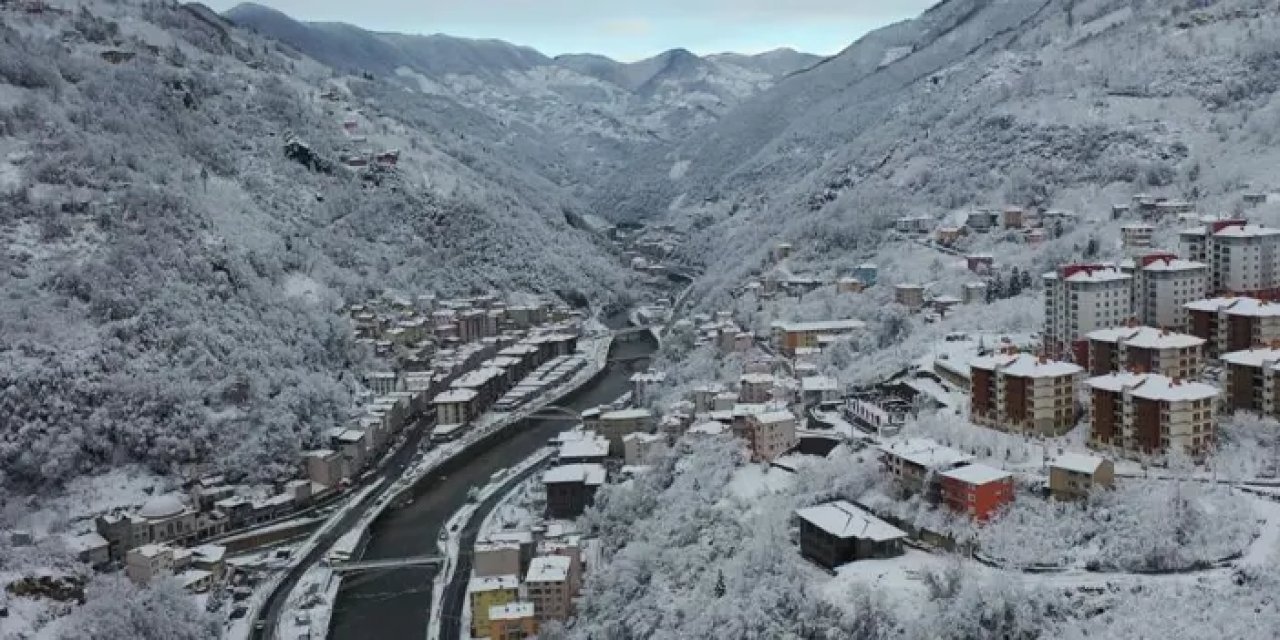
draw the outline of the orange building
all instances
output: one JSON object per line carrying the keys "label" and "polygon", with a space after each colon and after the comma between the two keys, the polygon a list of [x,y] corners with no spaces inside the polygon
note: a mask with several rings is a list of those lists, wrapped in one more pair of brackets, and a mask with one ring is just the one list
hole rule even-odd
{"label": "orange building", "polygon": [[968,514],[972,518],[980,522],[985,521],[1003,506],[1011,502],[1014,497],[1012,475],[1002,470],[979,464],[972,464],[941,473],[941,490],[943,501],[955,512]]}
{"label": "orange building", "polygon": [[514,602],[503,605],[491,607],[489,611],[489,632],[487,637],[491,640],[521,640],[534,637],[537,633],[538,626],[534,611],[534,604],[527,602]]}

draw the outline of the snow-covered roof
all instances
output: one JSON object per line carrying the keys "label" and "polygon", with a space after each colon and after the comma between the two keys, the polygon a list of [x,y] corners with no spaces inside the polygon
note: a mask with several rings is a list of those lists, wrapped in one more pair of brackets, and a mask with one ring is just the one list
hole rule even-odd
{"label": "snow-covered roof", "polygon": [[489,609],[489,620],[517,620],[534,617],[534,604],[529,602],[512,602],[507,604],[491,606]]}
{"label": "snow-covered roof", "polygon": [[834,391],[839,389],[839,383],[835,378],[827,376],[811,376],[802,379],[802,389],[807,392],[824,391]]}
{"label": "snow-covered roof", "polygon": [[882,542],[906,537],[906,533],[860,508],[842,500],[797,510],[796,515],[800,518],[830,534],[842,539],[853,538]]}
{"label": "snow-covered roof", "polygon": [[1195,336],[1148,327],[1120,327],[1118,328],[1100,329],[1087,334],[1088,340],[1117,344],[1121,342],[1129,346],[1148,349],[1192,348],[1204,345],[1205,340]]}
{"label": "snow-covered roof", "polygon": [[206,544],[189,549],[201,561],[214,563],[221,562],[224,558],[226,554],[226,546],[215,544]]}
{"label": "snow-covered roof", "polygon": [[745,373],[740,378],[740,382],[743,384],[774,384],[775,378],[772,374],[766,373]]}
{"label": "snow-covered roof", "polygon": [[602,485],[606,476],[606,469],[601,464],[572,464],[554,467],[544,473],[543,480],[544,484],[563,483],[583,483],[591,485]]}
{"label": "snow-covered roof", "polygon": [[722,422],[711,420],[693,425],[687,432],[691,434],[710,435],[719,435],[725,432],[727,428]]}
{"label": "snow-covered roof", "polygon": [[434,404],[446,404],[464,402],[469,402],[475,399],[479,393],[472,389],[455,388],[437,395],[432,402]]}
{"label": "snow-covered roof", "polygon": [[1238,238],[1261,237],[1268,237],[1280,235],[1280,229],[1265,227],[1258,225],[1249,224],[1247,225],[1231,225],[1225,226],[1214,234],[1216,238]]}
{"label": "snow-covered roof", "polygon": [[848,320],[836,320],[801,322],[783,321],[773,323],[773,327],[789,332],[822,331],[853,331],[865,327],[865,322],[850,319]]}
{"label": "snow-covered roof", "polygon": [[1022,377],[1056,377],[1074,375],[1084,370],[1080,367],[1072,363],[1043,359],[1031,354],[996,354],[989,356],[983,356],[970,360],[970,367],[993,371],[1000,367],[1004,374]]}
{"label": "snow-covered roof", "polygon": [[483,367],[470,372],[452,383],[450,386],[456,389],[472,389],[483,386],[493,379],[506,375],[504,370],[492,367]]}
{"label": "snow-covered roof", "polygon": [[185,510],[185,506],[179,497],[173,494],[165,494],[167,495],[156,496],[148,500],[137,513],[138,516],[149,519],[161,519],[175,516],[181,513]]}
{"label": "snow-covered roof", "polygon": [[[651,443],[665,440],[664,436],[657,434],[634,432],[623,436],[622,440],[625,442],[630,441],[637,441],[643,443]],[[607,448],[607,439],[605,442]]]}
{"label": "snow-covered roof", "polygon": [[1228,353],[1221,356],[1221,360],[1226,363],[1240,366],[1259,367],[1280,362],[1280,349],[1262,348],[1252,349]]}
{"label": "snow-covered roof", "polygon": [[902,459],[925,468],[937,468],[963,464],[973,460],[972,456],[958,450],[948,447],[928,438],[906,438],[890,440],[878,445],[878,449],[885,453]]}
{"label": "snow-covered roof", "polygon": [[756,422],[762,424],[776,424],[795,420],[795,415],[788,410],[782,410],[778,411],[770,411],[756,414],[751,418]]}
{"label": "snow-covered roof", "polygon": [[1219,297],[1189,303],[1184,307],[1192,311],[1223,312],[1232,315],[1255,317],[1269,317],[1280,316],[1280,303],[1269,302],[1247,297]]}
{"label": "snow-covered roof", "polygon": [[976,486],[1003,480],[1012,476],[1009,472],[982,464],[970,464],[943,472],[941,476]]}
{"label": "snow-covered roof", "polygon": [[533,558],[529,566],[526,576],[526,582],[563,582],[567,579],[571,564],[571,559],[566,556],[554,555],[552,556],[541,556]]}
{"label": "snow-covered roof", "polygon": [[601,414],[600,421],[619,420],[631,420],[650,417],[652,413],[649,409],[637,408],[626,409],[611,411]]}
{"label": "snow-covered roof", "polygon": [[1066,453],[1061,455],[1050,463],[1050,467],[1065,469],[1069,471],[1091,475],[1095,473],[1106,460],[1100,457],[1077,453]]}
{"label": "snow-covered roof", "polygon": [[516,531],[511,531],[491,532],[486,537],[487,542],[500,544],[504,543],[525,544],[532,543],[533,539],[532,532],[525,530],[520,530]]}
{"label": "snow-covered roof", "polygon": [[468,593],[484,592],[502,590],[518,590],[519,586],[519,577],[513,574],[491,576],[473,577],[468,584]]}
{"label": "snow-covered roof", "polygon": [[1143,271],[1158,272],[1188,271],[1195,270],[1207,270],[1209,266],[1204,263],[1196,261],[1187,260],[1178,258],[1179,259],[1156,259],[1143,267]]}
{"label": "snow-covered roof", "polygon": [[349,429],[342,432],[337,438],[340,442],[349,443],[353,443],[358,442],[364,439],[366,435],[364,431],[353,429]]}
{"label": "snow-covered roof", "polygon": [[90,550],[104,548],[108,546],[108,541],[99,534],[95,532],[90,532],[79,535],[67,537],[64,541],[68,550],[74,553],[82,553]]}
{"label": "snow-covered roof", "polygon": [[607,457],[609,450],[609,441],[602,437],[594,437],[565,441],[560,446],[559,455],[563,458],[570,458]]}
{"label": "snow-covered roof", "polygon": [[1149,373],[1141,374],[1122,372],[1088,379],[1089,387],[1119,394],[1127,390],[1135,397],[1148,400],[1169,402],[1202,400],[1216,397],[1220,393],[1216,387],[1198,382],[1175,380],[1162,375]]}

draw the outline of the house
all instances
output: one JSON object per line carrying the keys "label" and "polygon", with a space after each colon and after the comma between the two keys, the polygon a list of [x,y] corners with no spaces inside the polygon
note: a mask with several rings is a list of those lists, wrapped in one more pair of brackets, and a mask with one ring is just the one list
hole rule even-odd
{"label": "house", "polygon": [[1225,353],[1247,350],[1257,346],[1270,345],[1280,339],[1280,303],[1242,297],[1227,297],[1203,300],[1184,305],[1188,313],[1187,333],[1206,340],[1207,356],[1213,358]]}
{"label": "house", "polygon": [[490,624],[487,637],[491,640],[521,640],[535,637],[538,632],[538,623],[535,611],[535,604],[531,602],[513,602],[507,604],[491,607],[488,617]]}
{"label": "house", "polygon": [[1024,225],[1025,210],[1020,207],[1007,207],[1002,211],[1001,220],[1002,226],[1006,229],[1021,229]]}
{"label": "house", "polygon": [[655,454],[666,446],[666,439],[661,435],[636,432],[623,436],[624,458],[624,464],[628,466],[639,466],[648,464]]}
{"label": "house", "polygon": [[747,414],[741,428],[735,422],[734,433],[746,440],[752,453],[752,459],[758,461],[772,461],[796,447],[798,443],[796,432],[796,417],[788,410],[783,409]]}
{"label": "house", "polygon": [[854,270],[853,277],[864,283],[868,287],[877,285],[878,279],[878,265],[871,263],[864,263],[857,266]]}
{"label": "house", "polygon": [[571,588],[569,576],[571,560],[567,557],[558,555],[533,557],[526,575],[525,583],[529,601],[533,603],[537,619],[540,624],[550,620],[565,620],[573,614],[572,598],[576,595]]}
{"label": "house", "polygon": [[1160,373],[1172,378],[1196,378],[1202,373],[1204,362],[1203,355],[1205,340],[1195,336],[1147,327],[1124,327],[1126,328],[1102,329],[1088,333],[1089,351],[1088,367],[1091,374],[1097,376],[1125,370]]}
{"label": "house", "polygon": [[1275,299],[1280,292],[1280,229],[1252,225],[1241,219],[1223,219],[1209,222],[1202,227],[1184,230],[1179,235],[1181,252],[1184,258],[1208,264],[1210,272],[1209,289],[1217,295],[1247,295],[1267,299]]}
{"label": "house", "polygon": [[746,373],[740,377],[737,401],[744,404],[760,404],[768,402],[773,399],[772,395],[776,380],[772,374],[764,373]]}
{"label": "house", "polygon": [[127,577],[136,584],[141,585],[149,584],[155,577],[173,575],[175,566],[174,549],[165,544],[147,544],[129,550],[125,558],[125,572]]}
{"label": "house", "polygon": [[608,439],[592,431],[573,431],[560,434],[557,458],[557,464],[601,464],[609,457],[610,445]]}
{"label": "house", "polygon": [[976,274],[985,274],[990,273],[994,265],[994,257],[990,254],[971,254],[966,256],[966,265],[968,270]]}
{"label": "house", "polygon": [[397,390],[398,381],[397,374],[393,372],[370,372],[365,374],[365,382],[367,387],[376,395],[385,395]]}
{"label": "house", "polygon": [[927,216],[906,216],[897,219],[895,222],[895,230],[901,233],[915,235],[923,235],[928,233],[933,228],[935,220]]}
{"label": "house", "polygon": [[638,372],[632,375],[630,379],[632,387],[632,402],[640,407],[649,404],[653,390],[658,388],[666,381],[666,373],[651,370],[644,372]]}
{"label": "house", "polygon": [[1263,416],[1280,417],[1280,375],[1280,348],[1254,348],[1225,354],[1221,358],[1225,371],[1225,407],[1229,412],[1240,411],[1249,411]]}
{"label": "house", "polygon": [[1075,399],[1081,367],[1070,363],[1049,360],[1028,354],[997,354],[973,359],[970,363],[970,416],[973,423],[1009,432],[1059,437],[1075,426]]}
{"label": "house", "polygon": [[482,636],[488,633],[490,626],[489,612],[492,608],[516,602],[519,598],[520,583],[517,575],[490,576],[473,577],[468,584],[468,593],[471,615],[471,636]]}
{"label": "house", "polygon": [[1123,248],[1131,252],[1141,251],[1150,248],[1152,243],[1152,239],[1155,229],[1152,225],[1145,223],[1132,223],[1121,226],[1122,244]]}
{"label": "house", "polygon": [[954,512],[966,514],[978,522],[986,522],[994,512],[1013,501],[1014,494],[1012,474],[1002,470],[980,464],[969,464],[940,473],[942,502]]}
{"label": "house", "polygon": [[482,577],[499,576],[511,574],[520,575],[523,570],[523,558],[520,544],[513,542],[480,542],[475,545],[473,551],[473,571],[476,576]]}
{"label": "house", "polygon": [[772,325],[774,345],[786,355],[791,356],[797,348],[822,346],[824,338],[847,336],[866,327],[865,323],[857,320],[833,320],[829,321],[803,322],[778,321]]}
{"label": "house", "polygon": [[789,243],[778,243],[774,248],[772,254],[773,259],[775,262],[783,260],[791,256],[793,249],[792,245]]}
{"label": "house", "polygon": [[101,534],[94,532],[89,532],[83,534],[70,537],[65,540],[67,550],[74,554],[78,560],[93,567],[100,567],[109,563],[111,559],[108,541]]}
{"label": "house", "polygon": [[560,519],[571,519],[582,515],[586,508],[594,503],[595,494],[606,478],[606,471],[604,466],[597,464],[572,464],[552,468],[543,474],[543,482],[546,488],[547,498],[545,514],[547,518]]}
{"label": "house", "polygon": [[840,500],[798,510],[796,516],[800,524],[800,549],[803,556],[828,569],[861,559],[894,557],[903,554],[903,540],[907,537],[904,532],[846,501]]}
{"label": "house", "polygon": [[1151,326],[1184,330],[1188,320],[1187,304],[1205,298],[1209,292],[1210,280],[1209,267],[1205,263],[1181,259],[1165,252],[1154,252],[1140,257],[1136,260],[1133,272],[1133,313],[1139,322]]}
{"label": "house", "polygon": [[1071,357],[1077,362],[1086,362],[1088,345],[1083,336],[1097,329],[1121,326],[1132,317],[1132,276],[1111,265],[1078,263],[1062,266],[1057,271],[1044,274],[1045,325],[1043,333],[1044,351],[1051,357]]}
{"label": "house", "polygon": [[1043,229],[1037,229],[1028,230],[1025,234],[1024,239],[1027,245],[1034,247],[1041,245],[1046,240],[1047,236]]}
{"label": "house", "polygon": [[1165,454],[1176,449],[1198,459],[1212,448],[1216,440],[1216,405],[1220,390],[1207,384],[1179,380],[1156,374],[1115,373],[1089,379],[1087,383],[1092,396],[1090,446],[1132,458]]}
{"label": "house", "polygon": [[962,295],[961,299],[963,304],[976,304],[985,303],[987,298],[988,285],[984,282],[965,283],[962,288]]}
{"label": "house", "polygon": [[961,238],[964,232],[963,228],[951,226],[943,226],[937,228],[934,233],[936,241],[940,244],[945,246],[949,246],[953,244]]}
{"label": "house", "polygon": [[836,284],[838,293],[859,293],[866,289],[867,284],[855,277],[843,277],[838,279]]}
{"label": "house", "polygon": [[623,436],[630,433],[651,431],[653,424],[653,415],[650,410],[634,408],[602,412],[597,416],[590,418],[584,414],[583,419],[585,428],[601,434],[609,441],[611,455],[618,456],[623,454]]}
{"label": "house", "polygon": [[828,376],[813,375],[802,378],[801,383],[801,397],[804,407],[814,407],[826,403],[839,401],[841,397],[841,392],[838,380]]}
{"label": "house", "polygon": [[917,284],[899,284],[894,287],[895,296],[894,297],[895,302],[904,306],[912,310],[917,310],[924,306],[924,287]]}
{"label": "house", "polygon": [[882,463],[888,473],[894,477],[904,492],[923,494],[928,501],[935,502],[941,500],[941,488],[937,481],[936,474],[972,462],[972,456],[925,438],[890,439],[877,446]]}
{"label": "house", "polygon": [[1050,462],[1049,490],[1053,497],[1060,500],[1073,500],[1087,498],[1095,487],[1112,488],[1114,481],[1114,464],[1109,460],[1101,457],[1076,453],[1066,453]]}
{"label": "house", "polygon": [[998,221],[998,216],[996,212],[991,210],[983,209],[969,212],[966,219],[965,226],[972,230],[979,232],[985,232],[996,226]]}

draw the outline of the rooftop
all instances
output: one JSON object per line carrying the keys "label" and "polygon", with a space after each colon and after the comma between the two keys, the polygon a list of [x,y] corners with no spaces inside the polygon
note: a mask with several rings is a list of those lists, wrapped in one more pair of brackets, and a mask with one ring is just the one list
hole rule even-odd
{"label": "rooftop", "polygon": [[562,582],[567,580],[572,560],[566,556],[553,555],[555,556],[542,556],[534,558],[530,563],[526,576],[526,582]]}
{"label": "rooftop", "polygon": [[1022,353],[1018,354],[999,354],[975,358],[970,361],[970,367],[991,371],[999,368],[1007,375],[1023,377],[1056,377],[1074,375],[1084,370],[1077,365],[1070,363],[1045,359],[1029,354]]}
{"label": "rooftop", "polygon": [[473,577],[470,581],[468,587],[468,593],[484,592],[500,590],[517,590],[519,587],[519,580],[517,575],[497,575],[495,576]]}
{"label": "rooftop", "polygon": [[1255,317],[1271,317],[1280,316],[1280,304],[1260,300],[1248,297],[1219,297],[1189,303],[1184,307],[1192,311],[1223,312],[1232,315]]}
{"label": "rooftop", "polygon": [[1221,360],[1226,363],[1240,366],[1259,367],[1269,364],[1280,363],[1280,349],[1266,348],[1256,348],[1247,350],[1228,353],[1221,356]]}
{"label": "rooftop", "polygon": [[1237,238],[1260,237],[1267,237],[1280,235],[1280,229],[1265,227],[1258,225],[1249,224],[1247,225],[1229,225],[1216,232],[1214,236],[1218,238]]}
{"label": "rooftop", "polygon": [[858,320],[848,319],[850,320],[836,320],[801,322],[779,321],[774,323],[773,327],[789,332],[818,331],[853,331],[865,327],[865,323]]}
{"label": "rooftop", "polygon": [[795,416],[790,410],[782,410],[778,411],[769,411],[753,415],[752,419],[756,422],[762,424],[776,424],[795,420]]}
{"label": "rooftop", "polygon": [[544,473],[543,480],[544,484],[565,483],[584,483],[590,485],[599,485],[604,483],[606,472],[604,466],[597,464],[572,464],[554,467]]}
{"label": "rooftop", "polygon": [[1053,460],[1050,464],[1051,467],[1061,468],[1070,471],[1092,475],[1106,460],[1100,457],[1077,453],[1066,453]]}
{"label": "rooftop", "polygon": [[834,391],[839,389],[839,382],[834,378],[826,376],[811,376],[802,379],[802,387],[804,391]]}
{"label": "rooftop", "polygon": [[609,441],[605,438],[592,434],[593,437],[576,439],[565,441],[560,445],[559,454],[561,458],[602,458],[607,457],[609,450]]}
{"label": "rooftop", "polygon": [[1096,330],[1088,334],[1087,338],[1092,341],[1107,342],[1117,344],[1121,342],[1129,346],[1150,349],[1189,348],[1204,346],[1205,340],[1191,335],[1167,331],[1150,327],[1122,327]]}
{"label": "rooftop", "polygon": [[604,421],[609,420],[625,420],[645,418],[651,417],[652,413],[649,409],[635,408],[630,409],[625,409],[606,412],[600,415],[600,420]]}
{"label": "rooftop", "polygon": [[906,533],[846,501],[838,501],[797,510],[796,515],[802,519],[830,534],[839,538],[856,538],[880,542],[907,537]]}
{"label": "rooftop", "polygon": [[1218,396],[1219,390],[1215,387],[1204,383],[1172,379],[1162,375],[1148,373],[1142,374],[1123,372],[1092,378],[1087,381],[1091,388],[1116,393],[1130,392],[1134,397],[1148,400],[1169,402],[1211,399]]}
{"label": "rooftop", "polygon": [[970,464],[941,473],[943,477],[952,479],[972,485],[984,485],[989,483],[1003,480],[1013,476],[1009,472],[980,464]]}
{"label": "rooftop", "polygon": [[455,388],[437,395],[432,402],[435,404],[444,404],[464,402],[469,402],[477,397],[478,393],[472,389]]}
{"label": "rooftop", "polygon": [[906,438],[904,439],[890,440],[878,446],[881,451],[925,468],[936,468],[952,466],[969,462],[974,458],[963,452],[943,445],[933,440],[925,438]]}
{"label": "rooftop", "polygon": [[507,604],[491,606],[489,610],[489,616],[490,620],[517,620],[534,617],[534,604],[527,602],[512,602]]}

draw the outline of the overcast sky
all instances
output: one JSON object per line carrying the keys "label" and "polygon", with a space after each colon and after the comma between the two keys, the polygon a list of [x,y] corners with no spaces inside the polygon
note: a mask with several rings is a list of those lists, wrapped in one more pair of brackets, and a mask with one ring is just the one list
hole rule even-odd
{"label": "overcast sky", "polygon": [[[438,33],[477,38],[496,38],[534,47],[548,55],[585,52],[600,53],[624,60],[635,60],[680,46],[700,54],[729,51],[755,53],[784,46],[819,54],[835,54],[869,30],[917,15],[938,0],[656,0],[620,2],[616,0],[258,0],[297,19],[309,21],[344,21],[370,30],[410,33]],[[238,4],[239,0],[205,0],[220,12]]]}

